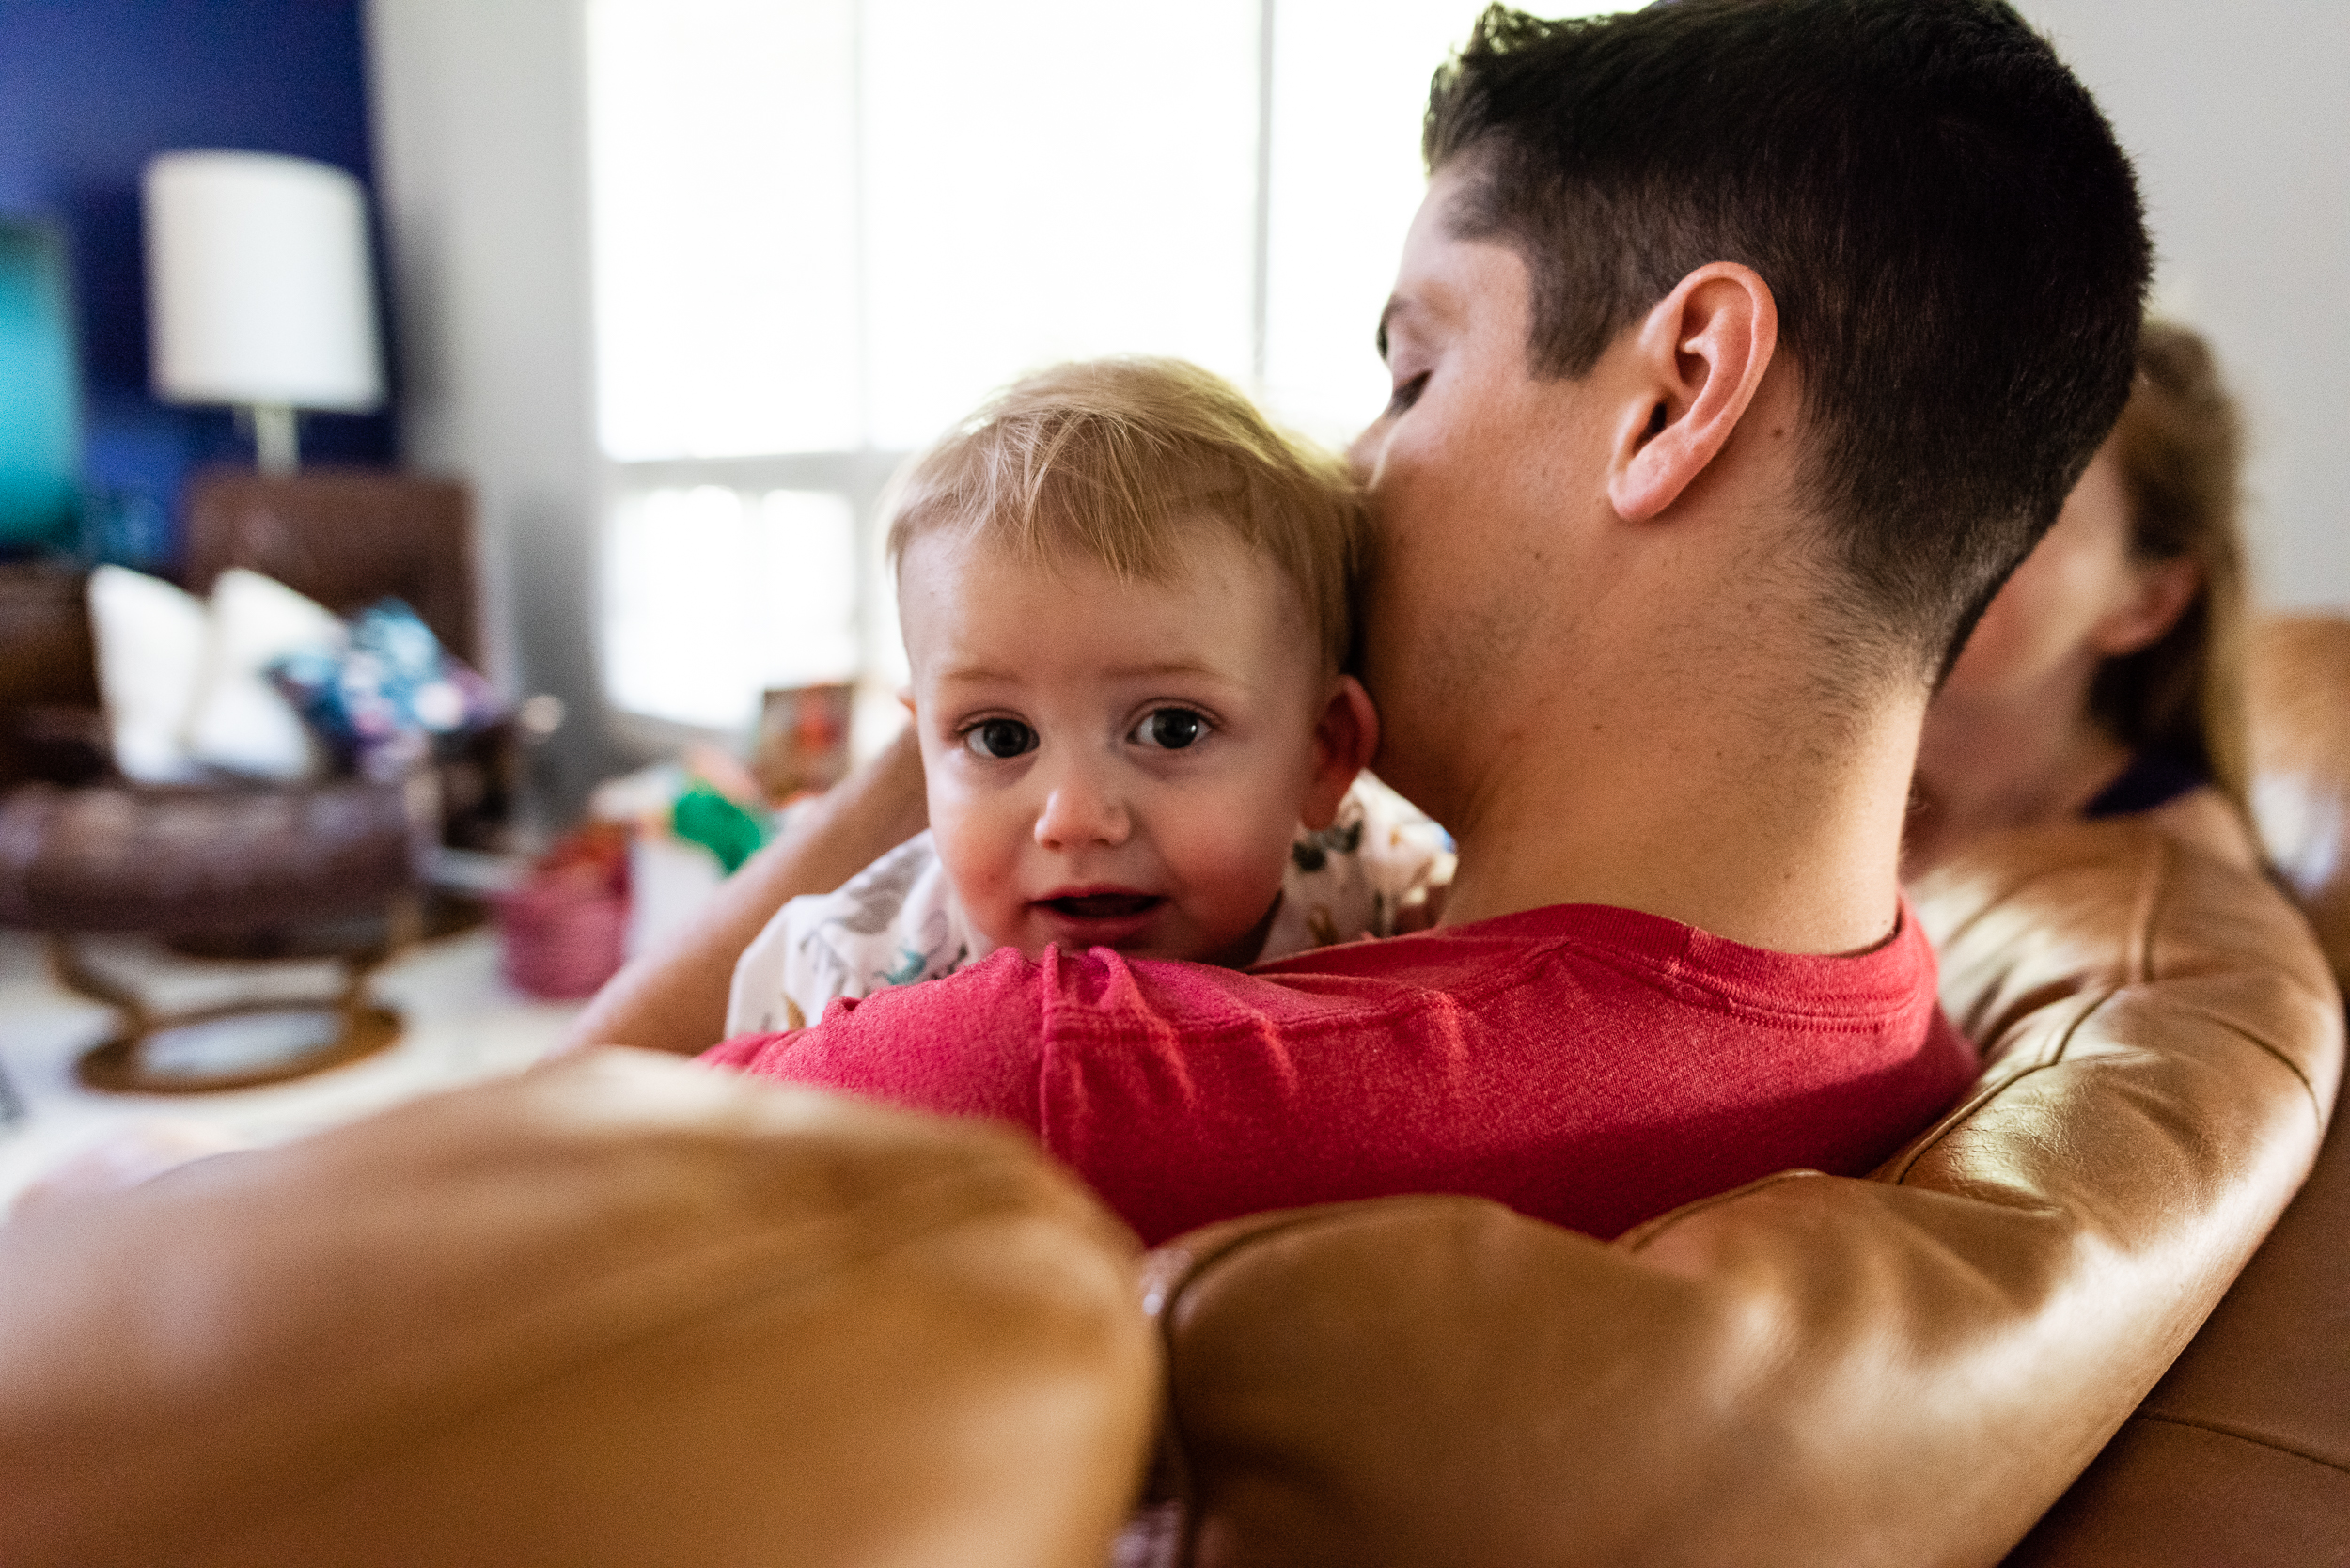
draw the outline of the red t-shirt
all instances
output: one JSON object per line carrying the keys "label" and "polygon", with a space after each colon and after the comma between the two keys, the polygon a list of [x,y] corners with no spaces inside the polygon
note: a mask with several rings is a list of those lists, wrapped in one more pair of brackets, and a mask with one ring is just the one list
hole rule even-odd
{"label": "red t-shirt", "polygon": [[1978,1072],[1976,1054],[1939,1012],[1933,952],[1906,906],[1896,936],[1861,956],[1801,957],[1749,948],[1664,918],[1604,906],[1560,905],[1413,935],[1322,949],[1246,972],[1052,948],[1033,964],[1010,949],[951,977],[833,1004],[808,1029],[724,1042],[703,1060],[943,1113],[999,1118],[1030,1129],[1152,1244],[1214,1220],[1276,1208],[1409,1192],[1484,1195],[1528,1215],[1606,1238],[1680,1204],[1791,1167],[1857,1175],[1873,1168],[1950,1103]]}

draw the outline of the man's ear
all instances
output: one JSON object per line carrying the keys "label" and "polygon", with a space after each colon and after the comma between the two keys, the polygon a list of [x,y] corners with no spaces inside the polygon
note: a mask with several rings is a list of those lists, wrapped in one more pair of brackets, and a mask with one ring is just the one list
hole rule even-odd
{"label": "man's ear", "polygon": [[1315,769],[1299,819],[1308,830],[1318,831],[1331,824],[1350,786],[1376,750],[1380,727],[1376,712],[1361,683],[1353,676],[1340,677],[1315,726],[1313,738]]}
{"label": "man's ear", "polygon": [[2196,600],[2203,586],[2201,568],[2192,557],[2185,556],[2134,565],[2130,591],[2092,627],[2088,640],[2093,651],[2107,659],[2138,651],[2162,639]]}
{"label": "man's ear", "polygon": [[1607,488],[1612,508],[1626,521],[1646,522],[1669,507],[1721,449],[1750,404],[1776,351],[1776,302],[1766,283],[1752,269],[1737,263],[1714,262],[1694,270],[1650,312],[1634,333],[1628,371],[1638,395],[1629,400],[1615,431]]}

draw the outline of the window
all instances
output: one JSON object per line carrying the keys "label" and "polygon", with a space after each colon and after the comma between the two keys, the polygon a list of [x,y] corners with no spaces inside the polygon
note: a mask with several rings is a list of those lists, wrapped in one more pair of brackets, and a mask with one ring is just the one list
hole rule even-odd
{"label": "window", "polygon": [[1430,72],[1467,31],[1483,0],[1032,0],[984,6],[951,0],[588,0],[599,425],[612,477],[604,577],[606,689],[623,711],[728,729],[749,723],[760,685],[855,675],[883,732],[902,666],[871,525],[880,490],[894,466],[1023,369],[1061,358],[1121,352],[1180,354],[1243,382],[1285,420],[1321,440],[1342,441],[1386,400],[1371,332],[1422,184],[1417,141]]}
{"label": "window", "polygon": [[611,697],[620,708],[720,729],[733,728],[756,709],[762,689],[825,680],[858,667],[854,587],[858,577],[854,525],[848,498],[836,493],[772,489],[760,493],[728,485],[657,488],[624,494],[614,509],[608,541]]}

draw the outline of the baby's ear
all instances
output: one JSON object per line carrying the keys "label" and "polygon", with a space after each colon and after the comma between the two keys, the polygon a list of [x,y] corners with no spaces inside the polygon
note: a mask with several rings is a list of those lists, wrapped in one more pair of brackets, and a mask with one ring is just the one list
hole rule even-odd
{"label": "baby's ear", "polygon": [[1366,691],[1353,675],[1340,676],[1315,725],[1314,737],[1315,772],[1300,816],[1307,829],[1318,831],[1331,824],[1347,792],[1377,748],[1380,721]]}
{"label": "baby's ear", "polygon": [[910,715],[916,713],[916,703],[913,688],[909,685],[901,688],[897,694],[897,699]]}

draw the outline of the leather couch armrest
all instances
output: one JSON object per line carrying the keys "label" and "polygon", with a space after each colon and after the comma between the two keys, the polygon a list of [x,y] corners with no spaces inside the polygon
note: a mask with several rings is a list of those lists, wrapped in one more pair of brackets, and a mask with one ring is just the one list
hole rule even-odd
{"label": "leather couch armrest", "polygon": [[2113,1434],[2210,1311],[2308,1171],[2342,1069],[2341,998],[2302,921],[2270,886],[2132,823],[2019,839],[1953,865],[1917,900],[1944,951],[1946,1006],[1986,1044],[1988,1067],[1973,1096],[1869,1182],[1793,1172],[1676,1212],[1609,1247],[1467,1199],[1408,1198],[1251,1218],[1179,1239],[1152,1259],[1147,1288],[1170,1356],[1166,1477],[1184,1513],[1172,1553],[1187,1564],[1579,1563],[1991,1564],[2016,1543]]}
{"label": "leather couch armrest", "polygon": [[293,1145],[212,1157],[126,1192],[55,1201],[0,1230],[0,1562],[178,1564],[870,1563],[1096,1568],[1135,1486],[1156,1398],[1156,1366],[1134,1293],[1133,1240],[1018,1137],[764,1085],[642,1053],[603,1050],[413,1105]]}
{"label": "leather couch armrest", "polygon": [[2343,1560],[2350,1552],[2350,1317],[2342,1310],[2350,1292],[2350,1119],[2338,1114],[2311,1176],[2212,1317],[2090,1468],[2007,1560],[2006,1568],[2287,1568]]}

